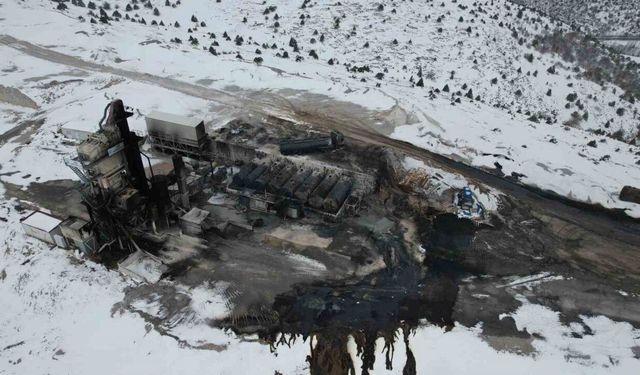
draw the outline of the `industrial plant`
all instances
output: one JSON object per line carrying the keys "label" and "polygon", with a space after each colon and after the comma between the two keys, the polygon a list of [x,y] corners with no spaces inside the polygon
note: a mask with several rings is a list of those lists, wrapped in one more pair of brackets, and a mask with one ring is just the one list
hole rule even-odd
{"label": "industrial plant", "polygon": [[365,164],[352,156],[359,154],[349,149],[349,141],[338,131],[324,132],[309,128],[286,125],[266,126],[258,121],[235,120],[208,133],[205,123],[199,119],[156,111],[145,115],[147,136],[140,136],[129,128],[128,118],[134,114],[120,99],[107,104],[97,132],[83,135],[76,147],[77,157],[65,158],[65,163],[80,179],[79,191],[86,215],[74,216],[36,211],[21,223],[27,234],[62,248],[77,250],[94,260],[118,267],[123,273],[141,281],[156,282],[184,259],[184,251],[211,246],[212,236],[223,239],[230,228],[252,232],[258,241],[275,237],[285,245],[296,246],[294,232],[281,229],[294,223],[303,224],[334,223],[358,215],[378,184],[378,166]]}

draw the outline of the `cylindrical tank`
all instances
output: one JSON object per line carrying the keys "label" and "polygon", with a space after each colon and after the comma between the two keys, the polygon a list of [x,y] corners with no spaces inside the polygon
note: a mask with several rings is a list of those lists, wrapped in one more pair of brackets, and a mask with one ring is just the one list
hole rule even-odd
{"label": "cylindrical tank", "polygon": [[156,175],[151,178],[151,188],[150,197],[155,204],[155,212],[157,216],[154,220],[158,226],[163,227],[168,226],[167,215],[167,207],[170,201],[170,197],[168,188],[169,182],[168,176],[164,175]]}
{"label": "cylindrical tank", "polygon": [[298,189],[311,173],[312,171],[309,169],[299,168],[296,172],[294,176],[285,184],[281,190],[282,194],[289,197],[293,197],[294,192]]}
{"label": "cylindrical tank", "polygon": [[270,193],[275,194],[279,194],[281,189],[295,173],[297,169],[294,165],[289,165],[282,169],[276,177],[269,181],[267,188]]}
{"label": "cylindrical tank", "polygon": [[252,186],[253,182],[264,173],[267,169],[268,168],[264,165],[260,164],[261,165],[256,166],[247,176],[245,180],[245,186],[248,187]]}
{"label": "cylindrical tank", "polygon": [[318,209],[322,209],[323,207],[324,200],[338,180],[338,176],[334,174],[328,174],[322,181],[318,186],[312,193],[309,199],[309,204],[313,207]]}
{"label": "cylindrical tank", "polygon": [[267,184],[274,178],[278,175],[279,171],[283,168],[283,164],[277,163],[279,164],[272,164],[266,172],[265,172],[259,177],[254,181],[251,187],[257,191],[263,191],[267,188]]}
{"label": "cylindrical tank", "polygon": [[353,184],[351,179],[347,177],[342,177],[335,185],[324,200],[323,205],[326,212],[336,213],[350,194]]}
{"label": "cylindrical tank", "polygon": [[231,187],[234,188],[239,188],[245,186],[245,184],[247,177],[256,166],[254,163],[248,163],[244,165],[240,168],[239,172],[235,174],[232,180]]}
{"label": "cylindrical tank", "polygon": [[316,170],[308,177],[304,181],[294,192],[294,197],[303,203],[306,203],[310,195],[313,191],[323,179],[325,174],[321,171]]}
{"label": "cylindrical tank", "polygon": [[168,176],[164,175],[156,175],[151,178],[152,189],[151,187],[151,199],[159,205],[163,205],[169,202],[169,189],[168,191],[169,180]]}
{"label": "cylindrical tank", "polygon": [[317,138],[312,138],[297,140],[290,140],[284,141],[280,143],[280,152],[284,155],[301,154],[308,153],[320,150],[329,149],[332,147],[332,142],[331,137],[319,137]]}

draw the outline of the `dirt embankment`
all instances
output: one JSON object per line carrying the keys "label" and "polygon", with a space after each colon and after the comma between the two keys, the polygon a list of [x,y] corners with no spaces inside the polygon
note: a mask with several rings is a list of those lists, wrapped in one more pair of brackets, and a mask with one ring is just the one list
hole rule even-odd
{"label": "dirt embankment", "polygon": [[0,84],[0,102],[8,103],[9,104],[33,109],[37,109],[38,107],[37,103],[19,90],[13,87],[8,87]]}
{"label": "dirt embankment", "polygon": [[[6,188],[6,195],[9,197],[14,197],[26,203],[28,209],[44,208],[58,214],[63,213],[87,219],[89,219],[88,214],[85,208],[81,203],[81,196],[79,190],[79,182],[70,180],[54,180],[41,183],[31,183],[27,189],[22,189],[22,187],[5,181],[0,183]],[[32,208],[29,204],[33,204]]]}

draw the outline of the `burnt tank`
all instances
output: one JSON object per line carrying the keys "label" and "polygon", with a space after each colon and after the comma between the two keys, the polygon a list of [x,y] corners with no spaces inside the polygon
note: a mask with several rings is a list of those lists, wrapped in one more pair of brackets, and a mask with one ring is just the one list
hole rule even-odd
{"label": "burnt tank", "polygon": [[339,176],[334,174],[328,174],[317,187],[313,192],[310,197],[308,202],[311,207],[318,209],[322,209],[323,207],[324,200],[328,195],[331,190],[338,181]]}
{"label": "burnt tank", "polygon": [[320,183],[323,180],[325,173],[321,171],[317,170],[311,173],[304,181],[295,191],[293,195],[297,199],[302,203],[306,203],[309,197],[314,190]]}
{"label": "burnt tank", "polygon": [[157,225],[161,227],[168,227],[169,223],[167,217],[168,207],[170,203],[170,196],[168,187],[169,185],[169,177],[165,175],[154,175],[151,179],[151,186],[150,197],[155,205],[155,211],[157,219]]}
{"label": "burnt tank", "polygon": [[267,187],[268,191],[273,194],[279,194],[282,188],[296,172],[297,168],[293,165],[289,165],[282,169],[277,176],[270,181]]}
{"label": "burnt tank", "polygon": [[266,170],[267,172],[267,168],[266,166],[261,164],[262,165],[257,165],[247,176],[245,180],[245,187],[251,187],[256,179],[262,175]]}
{"label": "burnt tank", "polygon": [[240,168],[239,172],[234,175],[231,182],[230,186],[235,189],[244,187],[246,183],[247,176],[256,168],[256,163],[247,163]]}
{"label": "burnt tank", "polygon": [[353,182],[350,178],[346,177],[342,177],[333,187],[327,196],[324,200],[323,205],[325,211],[333,213],[337,213],[340,208],[344,202],[350,194],[353,186]]}
{"label": "burnt tank", "polygon": [[309,169],[299,168],[290,180],[282,187],[281,192],[284,195],[288,197],[293,197],[295,192],[311,174],[313,172]]}
{"label": "burnt tank", "polygon": [[335,149],[341,146],[344,142],[344,136],[339,131],[332,131],[330,135],[324,136],[301,139],[287,140],[280,142],[280,150],[281,154],[285,155],[304,154]]}
{"label": "burnt tank", "polygon": [[284,167],[281,163],[276,163],[278,164],[273,164],[269,167],[267,171],[265,172],[254,181],[251,187],[257,191],[266,191],[268,184],[272,179],[276,178],[279,173]]}

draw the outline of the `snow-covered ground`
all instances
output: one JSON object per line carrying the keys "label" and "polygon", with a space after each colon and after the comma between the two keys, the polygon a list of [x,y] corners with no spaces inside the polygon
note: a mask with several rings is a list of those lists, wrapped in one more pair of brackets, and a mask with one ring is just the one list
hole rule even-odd
{"label": "snow-covered ground", "polygon": [[[207,319],[223,317],[227,312],[226,303],[220,290],[224,285],[180,291],[189,295],[193,312],[189,318],[173,323],[166,335],[162,335],[138,315],[118,308],[123,296],[123,289],[133,284],[114,271],[84,260],[73,254],[24,237],[19,224],[20,214],[14,210],[14,201],[2,201],[0,211],[8,221],[0,227],[4,250],[0,256],[0,294],[3,304],[0,314],[0,374],[146,374],[201,374],[272,374],[276,371],[286,374],[308,374],[308,365],[305,360],[309,352],[309,343],[298,339],[289,347],[280,345],[275,352],[255,338],[241,337],[207,326]],[[523,301],[523,305],[511,314],[519,329],[541,335],[532,341],[534,354],[525,355],[495,350],[482,338],[480,326],[469,328],[458,325],[449,331],[426,324],[410,336],[409,344],[416,360],[417,373],[467,374],[471,371],[490,374],[528,374],[541,372],[564,374],[634,374],[640,369],[640,361],[634,358],[632,348],[640,346],[640,332],[627,323],[615,322],[600,316],[582,318],[594,333],[578,339],[573,333],[583,333],[584,325],[566,326],[560,323],[558,314],[547,308]],[[406,360],[406,349],[398,331],[392,371],[386,371],[384,361],[385,346],[382,338],[377,342],[374,374],[401,373]],[[147,302],[137,302],[134,307],[140,313],[161,317],[165,314],[152,299]],[[352,342],[349,347],[355,364],[359,368],[361,361]],[[519,288],[527,285],[515,281]]]}
{"label": "snow-covered ground", "polygon": [[[120,312],[115,305],[123,299],[123,289],[132,284],[115,271],[109,271],[103,267],[57,248],[51,249],[42,242],[25,238],[19,223],[20,215],[12,206],[17,202],[3,201],[0,205],[1,216],[7,219],[0,228],[3,247],[0,263],[0,292],[3,307],[0,313],[0,374],[84,374],[89,373],[112,374],[137,374],[214,373],[218,374],[257,373],[273,374],[277,370],[289,374],[304,373],[307,345],[301,344],[279,349],[278,355],[271,352],[268,346],[250,338],[241,338],[206,325],[206,319],[224,316],[227,310],[218,288],[197,288],[187,291],[194,314],[191,319],[174,328],[181,341],[161,335],[136,314]],[[136,305],[136,309],[151,311],[153,306]]]}
{"label": "snow-covered ground", "polygon": [[[632,134],[638,127],[637,106],[620,101],[613,85],[604,88],[578,77],[572,66],[553,56],[539,54],[525,44],[521,46],[500,23],[516,22],[516,10],[508,10],[502,0],[482,5],[483,12],[475,10],[472,0],[436,2],[423,1],[388,3],[380,10],[370,1],[334,1],[272,3],[278,8],[263,14],[269,5],[243,0],[218,2],[201,0],[184,1],[174,8],[153,0],[161,15],[153,17],[153,7],[125,12],[126,1],[111,1],[110,17],[118,3],[120,13],[144,17],[146,25],[123,20],[110,25],[89,23],[88,9],[74,6],[63,12],[54,10],[56,3],[43,0],[10,0],[0,3],[0,32],[86,61],[135,72],[149,73],[232,93],[240,102],[252,92],[268,92],[292,99],[305,91],[352,103],[383,114],[400,107],[407,115],[394,117],[394,128],[381,131],[436,152],[451,155],[477,166],[493,167],[497,161],[506,174],[521,172],[523,181],[580,200],[628,210],[629,215],[640,216],[640,207],[616,199],[622,185],[640,185],[639,148],[592,132]],[[23,236],[14,202],[2,197],[0,211],[0,236],[3,247],[0,257],[0,374],[173,373],[308,373],[309,344],[298,341],[273,353],[266,344],[209,327],[206,320],[226,314],[226,302],[218,284],[205,289],[179,290],[190,298],[195,313],[190,320],[173,326],[168,333],[179,339],[158,333],[138,315],[116,308],[130,282],[114,272]],[[58,132],[61,126],[95,130],[104,104],[116,97],[139,110],[131,120],[134,131],[145,132],[143,114],[155,109],[201,117],[216,127],[244,110],[229,101],[210,100],[120,75],[48,62],[11,47],[0,44],[0,85],[17,88],[37,104],[37,108],[0,102],[0,136],[24,121],[44,120],[26,128],[21,137],[0,141],[0,181],[19,185],[75,177],[61,161],[75,149]],[[518,326],[545,337],[533,340],[534,356],[495,351],[481,336],[478,328],[456,327],[450,332],[425,324],[409,340],[420,373],[602,373],[633,374],[640,370],[631,348],[640,346],[640,333],[628,324],[601,317],[584,317],[595,334],[581,339],[571,336],[582,328],[562,326],[555,311],[528,303],[511,314]],[[392,373],[401,373],[405,356],[399,340]],[[152,302],[136,305],[141,313],[162,314]],[[526,120],[539,112],[558,120],[552,124]],[[566,100],[567,94],[578,93],[581,108]],[[421,67],[425,87],[412,87],[417,78]],[[380,355],[374,373],[387,373]],[[582,120],[563,125],[576,110]],[[347,71],[344,65],[370,69],[362,72]],[[299,53],[289,46],[291,36],[297,40]],[[445,176],[449,183],[464,183],[455,176]],[[167,27],[151,26],[153,20],[163,20]],[[318,60],[309,55],[311,48],[318,52]],[[198,39],[198,45],[189,43],[189,35]],[[253,62],[255,56],[264,58],[260,65]],[[237,34],[244,38],[240,46],[235,41]],[[474,100],[464,96],[472,88]],[[555,64],[555,75],[546,71]],[[586,145],[595,139],[597,148]],[[534,55],[530,63],[523,54]],[[289,58],[276,57],[287,51]],[[450,93],[440,91],[448,84]]]}

